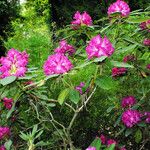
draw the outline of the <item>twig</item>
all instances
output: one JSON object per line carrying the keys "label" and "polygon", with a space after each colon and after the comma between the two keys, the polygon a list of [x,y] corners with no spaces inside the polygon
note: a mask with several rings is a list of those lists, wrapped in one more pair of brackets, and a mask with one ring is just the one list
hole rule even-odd
{"label": "twig", "polygon": [[77,111],[72,107],[72,106],[65,102],[66,107],[67,106],[75,112]]}

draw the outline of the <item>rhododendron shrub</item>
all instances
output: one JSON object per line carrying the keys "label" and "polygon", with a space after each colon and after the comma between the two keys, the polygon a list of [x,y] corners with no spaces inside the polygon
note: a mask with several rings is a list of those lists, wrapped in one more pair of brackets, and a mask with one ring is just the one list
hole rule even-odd
{"label": "rhododendron shrub", "polygon": [[[149,29],[148,22],[148,12],[140,11],[131,12],[128,4],[125,1],[119,0],[111,4],[108,10],[108,16],[99,20],[92,20],[89,14],[85,10],[82,14],[77,10],[70,25],[64,26],[64,29],[57,30],[55,34],[51,32],[48,50],[37,53],[34,46],[41,47],[31,39],[31,46],[29,50],[23,52],[19,51],[19,44],[15,44],[15,49],[9,49],[5,56],[0,58],[0,108],[1,130],[0,135],[1,145],[7,146],[10,145],[11,149],[53,149],[72,150],[77,149],[98,150],[109,149],[107,150],[117,149],[121,150],[130,149],[141,149],[142,145],[146,150],[149,137],[149,127],[150,119],[149,110],[150,80],[149,63],[150,65],[149,46],[143,45],[143,39],[150,39],[147,30]],[[113,13],[119,13],[121,17],[113,17]],[[13,47],[10,42],[6,42],[8,47]],[[143,30],[139,29],[141,22],[143,25]],[[92,143],[90,139],[96,139]],[[36,57],[37,54],[37,60],[33,63]],[[36,31],[41,33],[41,29]],[[24,46],[27,46],[25,41]],[[144,22],[146,22],[146,28]]]}

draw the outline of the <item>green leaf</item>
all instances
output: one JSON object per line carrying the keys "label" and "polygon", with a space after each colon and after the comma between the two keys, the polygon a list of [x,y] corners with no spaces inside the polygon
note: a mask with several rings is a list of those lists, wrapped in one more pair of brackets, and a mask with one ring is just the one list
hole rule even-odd
{"label": "green leaf", "polygon": [[108,56],[101,56],[100,58],[96,58],[92,61],[95,62],[100,62],[104,61],[107,57]]}
{"label": "green leaf", "polygon": [[141,122],[137,124],[139,127],[146,127],[146,123],[145,122]]}
{"label": "green leaf", "polygon": [[132,50],[136,48],[135,47],[138,45],[136,44],[131,44],[133,45],[129,45],[129,46],[118,50],[116,53],[123,53],[131,51],[130,50],[134,51]]}
{"label": "green leaf", "polygon": [[107,149],[110,150],[114,150],[115,148],[115,144],[111,144],[109,148]]}
{"label": "green leaf", "polygon": [[12,141],[11,140],[7,140],[9,141],[5,142],[4,147],[5,145],[6,150],[11,150]]}
{"label": "green leaf", "polygon": [[61,106],[68,95],[69,93],[69,90],[71,89],[67,88],[63,90],[62,90],[59,95],[58,97],[58,101]]}
{"label": "green leaf", "polygon": [[115,82],[113,81],[111,77],[100,77],[102,78],[97,78],[95,82],[97,86],[105,90],[109,90],[114,88],[115,86],[114,87]]}
{"label": "green leaf", "polygon": [[35,77],[37,77],[37,75],[33,75],[29,76],[21,77],[17,78],[20,80],[29,80]]}
{"label": "green leaf", "polygon": [[135,18],[135,16],[133,17],[128,17],[130,18],[126,19],[126,22],[131,23],[139,23],[144,22],[150,19],[150,17],[148,16],[141,17],[139,18]]}
{"label": "green leaf", "polygon": [[117,126],[117,124],[118,126],[121,121],[121,114],[116,121],[114,125],[115,128]]}
{"label": "green leaf", "polygon": [[134,66],[127,63],[115,61],[111,61],[111,64],[116,67],[121,67],[130,68],[134,68]]}
{"label": "green leaf", "polygon": [[92,63],[92,61],[87,61],[78,66],[73,69],[79,69],[84,67]]}
{"label": "green leaf", "polygon": [[15,105],[12,106],[12,107],[8,112],[6,116],[7,120],[9,118],[15,109]]}
{"label": "green leaf", "polygon": [[0,84],[2,84],[4,86],[9,84],[15,81],[17,77],[15,76],[10,76],[8,77],[7,77],[3,79],[0,80]]}
{"label": "green leaf", "polygon": [[95,147],[97,149],[95,150],[100,150],[101,146],[101,142],[100,138],[97,138],[89,145]]}
{"label": "green leaf", "polygon": [[142,139],[142,133],[140,129],[139,128],[136,132],[134,138],[135,136],[135,141],[136,143],[140,143],[140,142]]}
{"label": "green leaf", "polygon": [[50,75],[45,78],[45,81],[51,78],[53,78],[59,76],[59,74],[52,74],[54,75]]}
{"label": "green leaf", "polygon": [[125,132],[125,135],[126,137],[130,135],[133,131],[133,129],[132,128],[128,128]]}
{"label": "green leaf", "polygon": [[79,92],[73,89],[71,89],[69,93],[69,96],[70,100],[76,104],[79,102],[80,98]]}
{"label": "green leaf", "polygon": [[115,106],[111,106],[107,109],[107,113],[110,113],[113,109],[114,107],[115,109]]}

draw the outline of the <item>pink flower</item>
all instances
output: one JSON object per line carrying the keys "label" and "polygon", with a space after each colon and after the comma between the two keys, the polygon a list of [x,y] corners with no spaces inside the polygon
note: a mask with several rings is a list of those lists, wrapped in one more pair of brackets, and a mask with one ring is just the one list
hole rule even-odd
{"label": "pink flower", "polygon": [[128,97],[124,97],[122,100],[121,106],[124,108],[126,107],[130,107],[134,105],[136,102],[136,101],[135,97],[131,96],[126,96]]}
{"label": "pink flower", "polygon": [[146,46],[150,46],[150,39],[144,39],[143,44]]}
{"label": "pink flower", "polygon": [[67,72],[72,69],[73,66],[71,62],[67,57],[62,54],[58,53],[55,54],[52,55],[51,54],[45,62],[43,67],[45,75],[60,74],[66,73]]}
{"label": "pink flower", "polygon": [[87,12],[83,12],[81,15],[79,11],[77,11],[74,15],[73,19],[75,20],[70,23],[75,26],[75,28],[83,25],[90,26],[92,25],[92,20],[90,16]]}
{"label": "pink flower", "polygon": [[110,138],[107,142],[107,146],[109,146],[113,144],[115,144],[116,146],[117,142],[115,140],[111,139]]}
{"label": "pink flower", "polygon": [[7,127],[1,127],[0,125],[0,140],[1,140],[6,136],[10,134],[10,129]]}
{"label": "pink flower", "polygon": [[87,150],[96,150],[96,148],[91,146],[86,149]]}
{"label": "pink flower", "polygon": [[118,76],[120,76],[126,74],[127,70],[126,68],[119,68],[116,67],[112,68],[112,75],[113,77]]}
{"label": "pink flower", "polygon": [[144,116],[146,116],[146,120],[145,121],[146,123],[150,123],[150,112],[146,112],[145,111]]}
{"label": "pink flower", "polygon": [[3,144],[1,147],[0,145],[0,150],[6,150]]}
{"label": "pink flower", "polygon": [[142,30],[148,30],[146,31],[150,32],[150,20],[145,21],[147,22],[143,22],[139,25],[141,29]]}
{"label": "pink flower", "polygon": [[100,139],[103,145],[104,144],[106,143],[106,137],[102,134],[101,133]]}
{"label": "pink flower", "polygon": [[123,62],[134,61],[136,60],[136,57],[133,55],[128,55],[123,58]]}
{"label": "pink flower", "polygon": [[124,112],[123,111],[122,118],[122,122],[123,122],[125,126],[130,128],[137,124],[141,119],[141,114],[136,110],[129,110],[131,109],[127,110]]}
{"label": "pink flower", "polygon": [[94,57],[98,57],[98,58],[102,56],[107,56],[107,57],[111,56],[114,52],[114,49],[111,43],[107,37],[106,36],[102,39],[100,35],[96,35],[98,36],[93,37],[90,41],[87,47],[86,48],[86,52],[88,56],[88,59],[90,59]]}
{"label": "pink flower", "polygon": [[4,99],[3,97],[3,102],[5,107],[10,110],[12,107],[13,103],[13,99],[11,98],[9,98],[5,97]]}
{"label": "pink flower", "polygon": [[145,67],[148,67],[146,68],[150,70],[150,64],[149,64]]}
{"label": "pink flower", "polygon": [[20,52],[14,49],[10,49],[8,52],[6,57],[2,57],[0,60],[0,71],[1,73],[0,78],[4,78],[12,75],[17,76],[17,77],[24,76],[27,70],[26,65],[27,67],[28,59],[28,54],[24,51],[25,52]]}
{"label": "pink flower", "polygon": [[125,17],[129,15],[130,14],[130,10],[129,5],[125,2],[121,0],[117,0],[117,1],[110,5],[107,12],[109,16],[114,13],[118,13],[117,12],[121,13],[121,16]]}
{"label": "pink flower", "polygon": [[80,85],[79,85],[74,88],[78,91],[79,91],[80,94],[83,94],[82,89],[85,85],[85,83],[83,82],[81,82]]}
{"label": "pink flower", "polygon": [[63,53],[61,54],[69,53],[69,55],[73,55],[71,54],[75,53],[75,51],[74,47],[68,44],[67,44],[66,40],[63,40],[59,42],[59,47],[54,50],[56,54],[57,53]]}

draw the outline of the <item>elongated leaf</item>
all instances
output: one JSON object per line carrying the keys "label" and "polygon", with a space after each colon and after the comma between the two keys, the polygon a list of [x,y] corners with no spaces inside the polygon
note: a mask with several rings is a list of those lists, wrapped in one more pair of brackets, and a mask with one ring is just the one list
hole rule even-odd
{"label": "elongated leaf", "polygon": [[134,66],[127,63],[115,61],[111,61],[111,64],[116,67],[121,67],[130,68],[134,68]]}
{"label": "elongated leaf", "polygon": [[110,150],[114,150],[115,148],[115,144],[111,144],[109,148],[107,149]]}
{"label": "elongated leaf", "polygon": [[53,78],[59,76],[59,74],[52,74],[54,75],[50,75],[45,78],[45,80],[49,80],[47,79]]}
{"label": "elongated leaf", "polygon": [[6,149],[7,150],[11,150],[12,141],[10,140],[8,140],[4,145]]}
{"label": "elongated leaf", "polygon": [[96,58],[92,61],[95,62],[101,62],[107,58],[107,56],[103,56],[99,58]]}
{"label": "elongated leaf", "polygon": [[33,78],[37,77],[37,75],[33,75],[29,76],[21,77],[17,78],[20,80],[29,80]]}
{"label": "elongated leaf", "polygon": [[70,100],[74,103],[77,104],[78,103],[80,99],[79,92],[73,89],[71,91],[70,89],[69,96]]}
{"label": "elongated leaf", "polygon": [[89,145],[95,147],[97,149],[95,150],[100,150],[101,146],[101,142],[100,138],[97,138]]}
{"label": "elongated leaf", "polygon": [[9,84],[15,81],[16,80],[16,76],[10,76],[8,77],[7,77],[3,79],[0,80],[0,84],[2,84],[4,86]]}
{"label": "elongated leaf", "polygon": [[133,129],[128,129],[125,131],[125,135],[126,137],[130,135],[133,131]]}
{"label": "elongated leaf", "polygon": [[144,22],[150,19],[150,17],[149,16],[145,17],[146,16],[138,18],[132,17],[128,17],[130,18],[126,19],[126,22],[131,23],[139,23]]}
{"label": "elongated leaf", "polygon": [[63,90],[62,90],[59,95],[58,97],[58,101],[61,106],[68,95],[69,93],[69,90],[71,89],[67,88]]}
{"label": "elongated leaf", "polygon": [[142,133],[140,129],[139,128],[136,132],[134,138],[135,136],[135,142],[138,143],[142,140]]}
{"label": "elongated leaf", "polygon": [[138,45],[136,44],[131,44],[133,45],[129,45],[129,46],[118,50],[117,53],[122,53],[129,52],[131,50],[136,49],[134,48]]}

